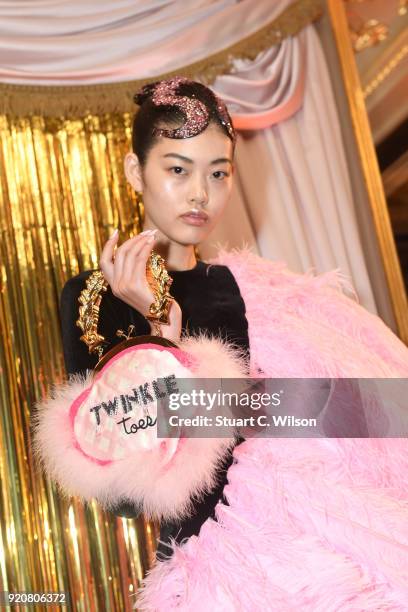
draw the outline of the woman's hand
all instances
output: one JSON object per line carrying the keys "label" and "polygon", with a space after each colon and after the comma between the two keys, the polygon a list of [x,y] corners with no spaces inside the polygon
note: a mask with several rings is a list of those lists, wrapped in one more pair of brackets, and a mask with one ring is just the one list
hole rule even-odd
{"label": "woman's hand", "polygon": [[[181,336],[182,326],[182,312],[180,307],[177,301],[173,300],[169,312],[169,325],[162,324],[160,325],[161,331],[162,336],[170,340],[175,341],[179,340]],[[153,327],[151,322],[149,321],[153,336]]]}
{"label": "woman's hand", "polygon": [[[104,276],[111,288],[113,294],[137,310],[144,316],[148,314],[150,305],[155,299],[147,280],[146,273],[146,267],[154,242],[156,230],[149,230],[129,239],[118,247],[114,258],[114,249],[117,243],[119,234],[117,229],[104,246],[99,263]],[[161,325],[161,330],[164,337],[174,341],[180,339],[182,323],[181,308],[174,299],[169,312],[169,325]],[[153,334],[153,325],[149,322]]]}

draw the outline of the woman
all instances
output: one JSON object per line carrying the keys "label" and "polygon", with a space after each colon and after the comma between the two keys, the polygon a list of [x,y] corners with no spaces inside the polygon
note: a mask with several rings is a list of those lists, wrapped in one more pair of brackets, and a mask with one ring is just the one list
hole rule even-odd
{"label": "woman", "polygon": [[[198,376],[250,377],[289,378],[405,377],[408,372],[408,350],[382,322],[342,292],[352,288],[336,270],[317,276],[293,274],[281,263],[269,262],[247,251],[222,252],[210,263],[196,260],[195,246],[205,239],[219,219],[231,195],[234,166],[235,133],[224,103],[203,85],[178,77],[145,86],[135,98],[140,108],[133,125],[133,152],[125,156],[126,177],[135,190],[143,192],[145,211],[143,233],[118,246],[119,234],[115,231],[103,249],[99,265],[109,286],[100,306],[100,331],[111,347],[122,339],[115,332],[133,327],[135,335],[159,334],[199,360]],[[339,395],[330,389],[332,411],[321,411],[324,435],[313,439],[239,438],[218,455],[210,486],[186,519],[183,505],[200,487],[201,454],[178,455],[180,463],[167,464],[167,482],[158,469],[149,486],[162,494],[151,503],[157,515],[173,517],[162,524],[160,562],[150,572],[136,602],[139,610],[182,610],[326,609],[402,610],[408,598],[406,569],[408,504],[406,495],[408,454],[404,440],[370,439],[367,435],[381,436],[392,429],[385,409],[372,401],[357,403],[353,388],[344,384]],[[77,300],[90,273],[83,273],[65,284],[61,302],[64,353],[68,374],[81,373],[97,364],[79,337]],[[59,405],[45,404],[38,445],[50,472],[72,494],[79,492],[74,473],[66,477],[67,451],[49,446],[49,433],[64,434],[52,420],[57,408],[63,418],[70,401],[86,388],[79,387]],[[173,300],[167,324],[149,323],[152,295],[145,268],[152,249],[166,259]],[[137,515],[139,506],[144,510],[149,489],[141,489],[135,475],[126,500],[123,496],[115,512],[126,516]],[[92,482],[99,482],[91,493],[106,495],[102,466],[92,466]],[[181,496],[175,493],[179,479],[190,480]],[[305,396],[294,395],[290,406],[297,409]],[[376,423],[367,411],[376,405]],[[83,479],[81,492],[90,480]]]}
{"label": "woman", "polygon": [[[153,298],[146,280],[146,263],[152,249],[164,257],[167,269],[172,279],[171,293],[174,298],[170,312],[170,324],[161,326],[161,336],[177,342],[183,329],[193,333],[202,330],[218,335],[247,351],[249,347],[248,334],[244,303],[232,274],[226,266],[212,266],[196,259],[195,246],[204,240],[217,223],[230,197],[232,186],[235,135],[225,106],[203,85],[179,78],[165,84],[166,90],[160,93],[160,87],[147,86],[135,99],[141,106],[133,125],[133,151],[125,157],[126,178],[135,190],[143,193],[145,213],[142,233],[124,242],[112,255],[120,237],[116,230],[103,249],[100,265],[110,288],[103,298],[100,314],[100,331],[111,347],[122,340],[115,335],[118,329],[127,330],[132,324],[137,335],[154,333],[153,325],[144,317]],[[61,301],[61,318],[64,354],[67,374],[83,373],[96,365],[97,360],[80,340],[81,333],[76,324],[78,317],[78,299],[91,272],[85,272],[69,280],[63,289]],[[196,505],[193,516],[179,523],[162,524],[158,553],[171,554],[172,549],[165,544],[171,535],[178,541],[198,532],[202,524],[209,516],[214,516],[214,508],[226,482],[226,471],[233,460],[230,452],[217,474],[218,486]],[[175,127],[182,122],[185,100],[172,93],[181,82],[189,96],[201,96],[207,105],[202,110],[209,109],[209,123],[207,128],[194,117],[181,136],[170,138],[152,133],[152,128],[165,120],[166,127]],[[131,503],[122,502],[114,512],[120,516],[133,517],[140,513]],[[156,106],[160,95],[170,97],[171,107]]]}

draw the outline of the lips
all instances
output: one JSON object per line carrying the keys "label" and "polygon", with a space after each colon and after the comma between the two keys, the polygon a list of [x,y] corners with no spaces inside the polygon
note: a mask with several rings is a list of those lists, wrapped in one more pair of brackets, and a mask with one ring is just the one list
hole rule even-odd
{"label": "lips", "polygon": [[190,214],[185,214],[180,217],[182,222],[191,226],[203,226],[207,224],[208,216],[206,215],[188,213]]}
{"label": "lips", "polygon": [[184,219],[185,217],[192,218],[200,219],[204,221],[205,221],[209,218],[208,217],[207,213],[203,212],[188,212],[182,215],[181,215]]}

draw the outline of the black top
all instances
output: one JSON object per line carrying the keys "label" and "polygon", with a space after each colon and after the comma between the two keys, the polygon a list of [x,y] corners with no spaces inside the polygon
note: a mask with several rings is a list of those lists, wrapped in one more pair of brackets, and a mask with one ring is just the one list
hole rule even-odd
{"label": "black top", "polygon": [[[173,280],[170,292],[180,305],[182,312],[182,330],[194,334],[201,330],[224,339],[246,351],[249,359],[248,323],[245,314],[245,305],[236,282],[228,267],[220,265],[212,265],[199,261],[193,269],[182,271],[168,271]],[[68,280],[63,289],[60,306],[64,357],[67,374],[84,373],[86,369],[93,369],[98,361],[96,355],[90,355],[87,346],[79,339],[83,332],[75,325],[78,318],[78,298],[91,271],[86,271]],[[165,544],[172,535],[178,543],[185,537],[198,534],[201,526],[209,516],[215,518],[214,509],[227,482],[226,473],[232,462],[232,452],[229,452],[216,474],[218,485],[198,503],[196,503],[193,516],[176,523],[162,523],[157,554],[160,559],[162,553],[167,556],[171,551]],[[121,329],[126,332],[130,324],[135,326],[134,335],[151,334],[150,325],[143,315],[112,294],[109,286],[107,292],[103,294],[100,310],[98,329],[109,344],[105,351],[124,339],[116,336],[116,330]],[[131,502],[124,500],[114,510],[115,514],[129,518],[138,517],[139,509]],[[239,438],[238,444],[242,442],[244,438]]]}

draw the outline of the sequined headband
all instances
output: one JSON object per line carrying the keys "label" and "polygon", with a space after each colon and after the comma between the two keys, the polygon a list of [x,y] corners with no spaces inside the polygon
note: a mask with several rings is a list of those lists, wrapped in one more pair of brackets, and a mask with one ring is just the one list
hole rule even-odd
{"label": "sequined headband", "polygon": [[[205,104],[201,101],[194,97],[182,96],[178,91],[180,84],[195,83],[186,77],[177,76],[172,78],[145,85],[134,97],[134,101],[139,105],[149,98],[155,106],[172,106],[178,108],[185,116],[185,122],[181,127],[174,129],[158,128],[154,128],[154,134],[161,135],[171,138],[188,138],[196,135],[200,133],[206,128],[209,123],[210,117],[209,112]],[[223,100],[217,96],[210,90],[208,90],[217,106],[217,111],[221,123],[227,130],[230,137],[235,145],[236,135],[226,106]]]}

